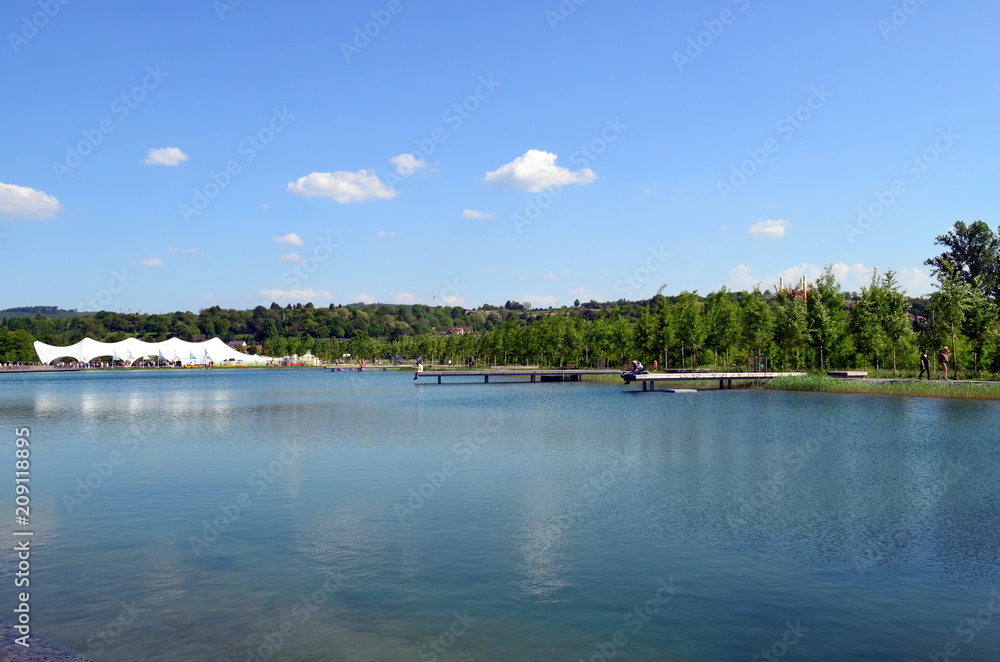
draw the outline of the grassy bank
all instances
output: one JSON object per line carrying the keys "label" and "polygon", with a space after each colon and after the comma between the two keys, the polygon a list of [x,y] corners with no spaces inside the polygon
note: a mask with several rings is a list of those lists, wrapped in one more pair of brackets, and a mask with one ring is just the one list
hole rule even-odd
{"label": "grassy bank", "polygon": [[831,378],[824,375],[810,375],[802,377],[779,377],[763,384],[760,388],[779,390],[843,393],[851,393],[956,398],[971,399],[1000,399],[1000,382],[981,383],[955,382],[941,380],[927,381],[885,380],[860,379],[856,380]]}

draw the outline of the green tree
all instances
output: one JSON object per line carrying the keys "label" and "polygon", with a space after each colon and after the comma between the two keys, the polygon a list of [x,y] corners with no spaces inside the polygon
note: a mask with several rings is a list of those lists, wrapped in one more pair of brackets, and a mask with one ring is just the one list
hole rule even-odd
{"label": "green tree", "polygon": [[948,232],[935,238],[935,244],[945,246],[948,250],[935,257],[925,260],[925,264],[931,266],[932,274],[940,280],[958,279],[969,287],[975,287],[1000,304],[1000,239],[984,221],[977,221],[967,226],[963,221],[958,221]]}
{"label": "green tree", "polygon": [[37,362],[37,356],[35,352],[33,344],[34,340],[33,336],[26,330],[16,330],[0,333],[0,362],[11,362],[30,363]]}
{"label": "green tree", "polygon": [[707,331],[706,344],[716,355],[715,363],[718,364],[718,356],[723,354],[726,367],[730,365],[730,351],[739,342],[740,330],[739,308],[733,300],[729,291],[724,287],[710,295],[705,308],[705,316]]}
{"label": "green tree", "polygon": [[818,354],[818,368],[825,370],[831,353],[843,337],[845,330],[845,299],[831,266],[827,266],[822,275],[818,277],[808,294],[807,303],[807,322],[810,345]]}

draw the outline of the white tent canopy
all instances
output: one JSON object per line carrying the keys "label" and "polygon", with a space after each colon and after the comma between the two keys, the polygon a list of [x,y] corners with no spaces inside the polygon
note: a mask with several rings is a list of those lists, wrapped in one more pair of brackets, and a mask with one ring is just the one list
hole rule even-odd
{"label": "white tent canopy", "polygon": [[264,364],[271,360],[269,357],[245,354],[232,349],[217,337],[203,342],[190,342],[175,338],[160,342],[149,343],[131,337],[115,343],[106,343],[86,338],[70,346],[58,347],[35,341],[34,348],[41,362],[46,365],[60,358],[70,357],[82,363],[88,363],[99,357],[108,357],[130,363],[147,357],[160,358],[173,363],[194,364],[221,363],[225,361],[235,361],[250,364]]}

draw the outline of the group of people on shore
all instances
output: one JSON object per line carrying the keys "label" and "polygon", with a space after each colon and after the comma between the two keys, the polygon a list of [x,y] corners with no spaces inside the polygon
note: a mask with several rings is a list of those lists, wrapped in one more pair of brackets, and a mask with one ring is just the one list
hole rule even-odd
{"label": "group of people on shore", "polygon": [[[938,379],[949,380],[948,373],[948,365],[950,361],[950,351],[948,347],[944,346],[937,356],[937,361],[939,370]],[[930,369],[930,361],[927,349],[922,349],[920,361],[920,372],[918,376],[918,380],[922,379],[925,372],[928,380],[932,380]]]}

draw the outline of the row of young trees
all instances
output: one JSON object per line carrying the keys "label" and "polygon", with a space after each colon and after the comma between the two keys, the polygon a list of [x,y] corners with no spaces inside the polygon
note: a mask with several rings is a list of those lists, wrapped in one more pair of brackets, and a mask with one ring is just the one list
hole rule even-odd
{"label": "row of young trees", "polygon": [[[358,305],[317,308],[310,304],[239,311],[213,307],[194,313],[151,315],[103,312],[67,319],[39,314],[0,321],[0,361],[34,361],[31,340],[68,345],[86,336],[110,342],[132,336],[154,341],[176,336],[192,341],[202,336],[246,341],[271,356],[312,353],[328,361],[347,355],[368,359],[423,356],[429,362],[563,366],[623,365],[635,358],[673,368],[708,366],[742,369],[762,356],[776,369],[871,368],[893,370],[916,370],[920,349],[951,348],[953,366],[978,374],[983,371],[1000,372],[1000,238],[982,221],[969,225],[959,222],[934,242],[947,250],[926,261],[938,283],[927,301],[907,298],[894,271],[874,272],[869,285],[856,294],[845,294],[830,267],[803,292],[719,289],[705,297],[691,291],[668,297],[659,294],[646,301],[591,302],[559,310],[534,311],[516,302],[470,310],[454,307]],[[441,335],[457,327],[472,333]]]}

